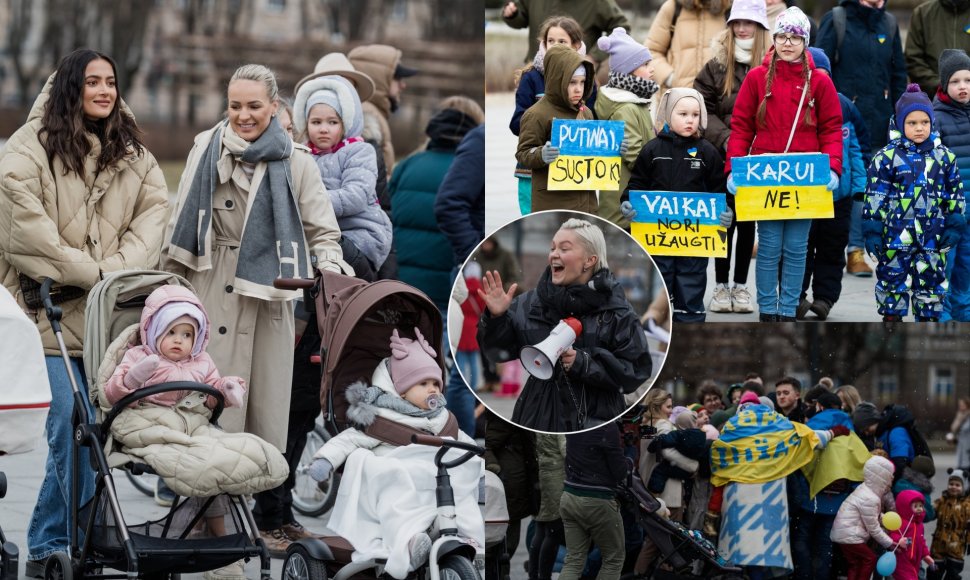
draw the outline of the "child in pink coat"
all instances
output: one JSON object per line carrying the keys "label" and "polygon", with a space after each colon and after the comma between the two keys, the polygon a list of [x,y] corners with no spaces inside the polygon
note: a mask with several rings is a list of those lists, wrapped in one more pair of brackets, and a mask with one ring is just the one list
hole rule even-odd
{"label": "child in pink coat", "polygon": [[902,527],[898,530],[890,532],[890,536],[899,547],[895,550],[897,565],[892,577],[896,580],[917,580],[922,562],[926,563],[931,569],[935,568],[935,563],[931,556],[924,536],[925,498],[920,492],[913,490],[905,490],[896,495],[896,507],[903,523]]}
{"label": "child in pink coat", "polygon": [[[221,377],[213,359],[204,351],[208,341],[209,322],[201,302],[191,291],[181,286],[167,285],[154,290],[149,296],[141,316],[140,331],[141,345],[129,348],[105,386],[106,397],[112,405],[130,393],[143,387],[176,381],[192,381],[212,386],[222,392],[229,407],[242,407],[245,381],[238,377]],[[150,396],[139,401],[135,406],[150,403],[173,408],[189,391],[173,391]],[[216,405],[212,398],[205,404],[211,408]]]}

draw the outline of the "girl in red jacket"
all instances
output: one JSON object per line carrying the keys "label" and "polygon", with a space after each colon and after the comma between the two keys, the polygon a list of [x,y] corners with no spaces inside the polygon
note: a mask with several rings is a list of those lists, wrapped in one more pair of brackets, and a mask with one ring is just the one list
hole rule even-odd
{"label": "girl in red jacket", "polygon": [[[735,104],[727,150],[726,172],[730,173],[732,159],[739,156],[796,152],[820,152],[830,155],[830,179],[827,187],[831,191],[837,188],[842,169],[841,108],[833,82],[825,74],[813,74],[814,64],[806,50],[809,40],[810,21],[799,8],[791,7],[777,17],[773,37],[773,47],[769,49],[762,65],[751,70],[744,80]],[[758,221],[757,228],[759,243],[756,270],[757,298],[761,322],[794,321],[805,267],[807,242],[811,219]],[[733,178],[730,174],[726,185],[730,193],[737,193]],[[779,263],[781,272],[779,289]]]}

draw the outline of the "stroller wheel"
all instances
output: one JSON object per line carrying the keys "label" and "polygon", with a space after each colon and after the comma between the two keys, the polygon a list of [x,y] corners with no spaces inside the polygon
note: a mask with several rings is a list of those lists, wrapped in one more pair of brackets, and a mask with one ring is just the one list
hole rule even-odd
{"label": "stroller wheel", "polygon": [[45,568],[44,576],[45,580],[73,580],[74,574],[73,563],[69,555],[64,552],[54,552],[48,559]]}
{"label": "stroller wheel", "polygon": [[306,549],[307,548],[295,543],[288,553],[283,565],[282,580],[328,580],[328,576],[326,566],[323,562],[312,557]]}
{"label": "stroller wheel", "polygon": [[296,470],[295,483],[292,493],[292,504],[294,509],[301,514],[313,517],[320,516],[327,512],[333,507],[336,497],[340,479],[339,473],[335,473],[331,479],[329,486],[321,489],[316,481],[311,478],[307,470],[314,460],[313,455],[331,437],[321,424],[315,424],[314,430],[308,433],[305,447],[298,466]]}
{"label": "stroller wheel", "polygon": [[457,554],[452,554],[447,556],[441,561],[440,570],[440,576],[442,580],[479,580],[479,575],[474,566],[467,558]]}

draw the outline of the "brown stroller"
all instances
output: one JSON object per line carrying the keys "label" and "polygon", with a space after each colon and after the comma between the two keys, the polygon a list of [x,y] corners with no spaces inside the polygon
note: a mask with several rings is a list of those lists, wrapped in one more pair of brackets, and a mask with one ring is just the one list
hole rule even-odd
{"label": "brown stroller", "polygon": [[[321,342],[322,383],[320,397],[324,426],[330,437],[348,427],[346,389],[356,381],[369,379],[377,365],[390,354],[388,339],[393,329],[419,329],[435,350],[439,366],[445,369],[442,347],[443,325],[439,310],[427,296],[413,287],[399,281],[382,280],[371,283],[356,278],[326,272],[314,280],[276,280],[276,287],[303,289],[306,308],[315,311]],[[295,541],[287,551],[283,572],[283,579],[341,579],[355,577],[380,577],[383,573],[383,560],[352,561],[354,548],[346,539],[334,536]],[[379,417],[364,432],[381,441],[395,445],[407,445],[415,442],[441,447],[435,458],[438,469],[438,509],[454,513],[454,503],[447,471],[483,454],[484,448],[457,440],[457,422],[452,416],[442,434],[453,437],[448,439],[421,434],[412,428]],[[483,576],[484,552],[476,543],[460,536],[453,523],[442,523],[437,530],[428,564],[412,573],[415,578],[452,578],[458,580],[478,580]],[[459,457],[453,451],[447,460],[443,459],[451,448],[464,451]],[[334,475],[331,485],[335,487],[341,481]]]}

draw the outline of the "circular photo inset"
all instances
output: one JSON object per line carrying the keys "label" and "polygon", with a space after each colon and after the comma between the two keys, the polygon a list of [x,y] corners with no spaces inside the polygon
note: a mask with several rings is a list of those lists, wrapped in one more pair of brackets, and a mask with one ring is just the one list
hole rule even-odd
{"label": "circular photo inset", "polygon": [[519,426],[539,432],[568,433],[590,429],[616,419],[643,396],[662,367],[670,332],[669,298],[663,280],[652,259],[630,235],[608,221],[580,212],[548,211],[526,215],[498,229],[478,246],[460,272],[449,311],[448,332],[455,363],[463,379],[484,407]]}

